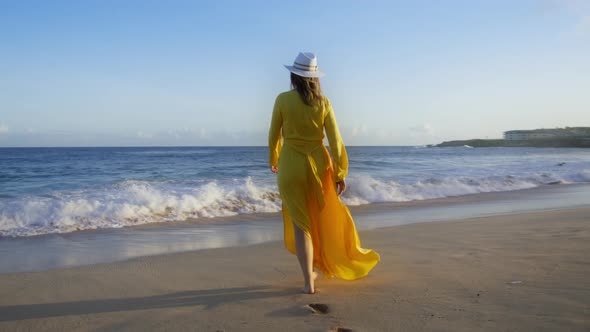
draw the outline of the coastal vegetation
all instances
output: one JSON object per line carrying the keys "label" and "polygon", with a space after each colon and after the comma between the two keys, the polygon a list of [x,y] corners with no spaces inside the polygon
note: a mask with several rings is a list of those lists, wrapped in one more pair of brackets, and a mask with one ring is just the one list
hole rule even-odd
{"label": "coastal vegetation", "polygon": [[590,127],[566,127],[564,128],[524,130],[513,130],[504,132],[504,139],[475,139],[446,141],[434,146],[439,147],[453,147],[458,146],[481,147],[575,147],[590,148]]}
{"label": "coastal vegetation", "polygon": [[546,139],[516,140],[494,139],[478,139],[460,140],[446,141],[436,145],[436,147],[454,147],[459,146],[482,147],[569,147],[590,148],[590,138],[582,139],[584,138],[550,138]]}

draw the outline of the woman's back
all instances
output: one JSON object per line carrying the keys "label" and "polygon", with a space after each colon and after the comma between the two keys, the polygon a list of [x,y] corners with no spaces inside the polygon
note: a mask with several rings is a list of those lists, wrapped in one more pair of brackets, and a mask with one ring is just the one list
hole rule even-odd
{"label": "woman's back", "polygon": [[290,139],[310,141],[321,141],[324,137],[324,121],[328,106],[330,105],[326,97],[322,106],[317,104],[312,106],[305,104],[299,94],[296,90],[291,90],[280,94],[277,98],[275,106],[279,111],[282,118],[282,134],[285,139]]}

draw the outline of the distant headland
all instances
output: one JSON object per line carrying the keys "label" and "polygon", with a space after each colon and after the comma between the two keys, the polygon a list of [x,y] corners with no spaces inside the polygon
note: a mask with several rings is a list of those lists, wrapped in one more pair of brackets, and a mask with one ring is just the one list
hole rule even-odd
{"label": "distant headland", "polygon": [[447,141],[441,143],[433,146],[440,147],[454,147],[458,146],[479,147],[575,147],[590,148],[590,127],[567,127],[563,128],[524,130],[512,130],[504,132],[504,139],[475,139]]}

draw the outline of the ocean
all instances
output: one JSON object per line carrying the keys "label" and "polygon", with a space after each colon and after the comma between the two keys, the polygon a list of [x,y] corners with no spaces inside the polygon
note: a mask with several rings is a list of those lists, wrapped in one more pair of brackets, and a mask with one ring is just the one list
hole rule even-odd
{"label": "ocean", "polygon": [[[183,221],[214,223],[221,217],[280,212],[281,203],[276,184],[276,176],[270,172],[267,162],[268,152],[266,147],[95,147],[89,148],[0,148],[0,237],[23,237],[54,233],[66,233],[92,229],[118,228],[143,224]],[[458,147],[445,148],[427,147],[354,147],[348,147],[350,168],[347,180],[348,189],[342,196],[343,202],[351,206],[386,202],[404,202],[490,192],[510,191],[541,186],[590,182],[590,150],[570,148],[480,148]]]}

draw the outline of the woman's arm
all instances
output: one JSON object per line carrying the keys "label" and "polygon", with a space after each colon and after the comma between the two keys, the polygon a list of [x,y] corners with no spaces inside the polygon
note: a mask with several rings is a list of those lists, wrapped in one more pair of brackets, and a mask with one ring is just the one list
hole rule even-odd
{"label": "woman's arm", "polygon": [[334,112],[328,99],[326,97],[326,107],[327,111],[324,120],[324,124],[330,148],[330,152],[334,163],[334,174],[338,189],[339,194],[344,191],[346,186],[344,180],[348,171],[348,159],[346,150],[339,131]]}
{"label": "woman's arm", "polygon": [[277,96],[273,110],[271,122],[269,130],[268,140],[269,150],[269,163],[271,167],[271,171],[274,173],[278,173],[278,159],[282,145],[281,135],[282,121],[282,117],[279,100]]}

